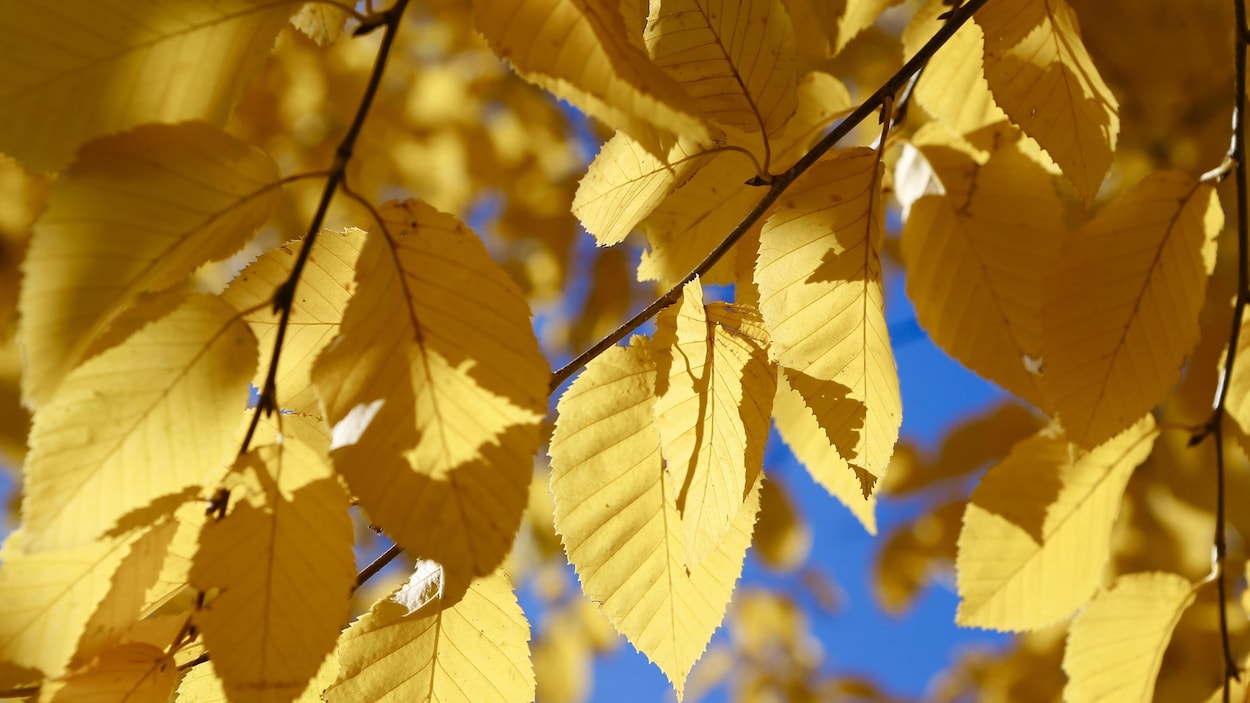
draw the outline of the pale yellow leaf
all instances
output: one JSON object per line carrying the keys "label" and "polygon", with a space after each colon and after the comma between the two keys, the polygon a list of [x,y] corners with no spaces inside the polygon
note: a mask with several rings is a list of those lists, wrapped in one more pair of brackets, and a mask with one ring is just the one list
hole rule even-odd
{"label": "pale yellow leaf", "polygon": [[625,20],[616,0],[479,0],[473,4],[475,24],[497,54],[511,63],[521,75],[610,125],[629,134],[657,157],[667,153],[666,134],[671,132],[696,144],[710,145],[713,134],[700,117],[695,101],[679,84],[663,72],[627,34]]}
{"label": "pale yellow leaf", "polygon": [[23,390],[28,403],[46,403],[67,372],[84,359],[90,345],[144,292],[158,292],[186,281],[198,265],[228,257],[244,245],[280,201],[278,168],[268,156],[222,131],[199,122],[175,125],[150,125],[87,145],[69,171],[57,181],[48,208],[36,223],[23,271],[25,275],[20,301],[20,336],[27,366]]}
{"label": "pale yellow leaf", "polygon": [[758,507],[758,489],[751,492],[718,548],[692,569],[687,569],[679,517],[667,472],[662,466],[659,434],[653,423],[656,371],[648,343],[640,339],[627,348],[615,346],[591,362],[561,399],[551,447],[555,524],[586,593],[624,636],[666,674],[680,698],[686,677],[720,623],[742,567]]}
{"label": "pale yellow leaf", "polygon": [[[983,71],[984,36],[979,24],[967,22],[926,62],[921,79],[915,85],[913,98],[925,111],[957,133],[966,134],[1008,118],[994,101]],[[929,0],[917,12],[902,34],[904,56],[913,57],[944,23],[938,16],[952,9],[946,0]]]}
{"label": "pale yellow leaf", "polygon": [[785,370],[789,385],[803,396],[830,440],[860,476],[866,491],[887,467],[901,425],[901,403],[896,369],[885,323],[880,256],[884,213],[880,191],[880,164],[873,149],[861,148],[835,152],[812,168],[787,191],[762,231],[756,278],[761,295],[760,307],[773,340],[771,353]]}
{"label": "pale yellow leaf", "polygon": [[1199,339],[1199,313],[1203,305],[1208,275],[1214,266],[1216,238],[1223,226],[1223,214],[1213,187],[1178,172],[1157,172],[1100,211],[1095,218],[1065,238],[1059,261],[1048,282],[1043,314],[1044,343],[1042,372],[1046,391],[1070,439],[1082,446],[1092,447],[1119,432],[1163,400]]}
{"label": "pale yellow leaf", "polygon": [[233,470],[244,482],[233,491],[244,495],[223,518],[206,522],[190,573],[190,582],[199,590],[216,594],[194,618],[230,698],[288,703],[301,693],[327,656],[350,615],[350,598],[355,582],[352,523],[348,514],[349,498],[322,459],[310,447],[289,439],[280,444],[260,446],[238,459]]}
{"label": "pale yellow leaf", "polygon": [[[431,575],[419,561],[416,573],[397,593],[377,603],[344,633],[336,653],[340,663],[340,675],[323,697],[329,703],[411,702],[518,703],[533,700],[535,692],[534,674],[529,659],[529,626],[506,576],[500,570],[466,584],[442,581],[444,574]],[[430,579],[439,580],[433,588]]]}
{"label": "pale yellow leaf", "polygon": [[1158,430],[1148,414],[1129,430],[1087,453],[1061,437],[1043,432],[1016,445],[1009,456],[989,470],[973,493],[965,513],[956,562],[958,590],[961,599],[956,618],[960,625],[1014,631],[1039,629],[1067,618],[1088,599],[1097,587],[1110,554],[1111,532],[1130,474],[1149,455]]}
{"label": "pale yellow leaf", "polygon": [[[936,344],[973,371],[1042,408],[1048,407],[1039,376],[1028,368],[1043,356],[1042,302],[1048,270],[1058,256],[1065,232],[1062,203],[1051,187],[1051,176],[1012,145],[995,153],[982,165],[953,148],[926,144],[920,151],[932,159],[939,178],[950,185],[945,196],[926,196],[914,204],[904,226],[901,247],[907,267],[906,287],[918,320]],[[969,175],[967,183],[955,183],[957,169]],[[939,150],[951,156],[937,159]]]}
{"label": "pale yellow leaf", "polygon": [[860,479],[834,447],[801,396],[788,385],[784,373],[779,376],[777,394],[773,403],[773,420],[779,434],[794,455],[805,467],[812,478],[835,498],[842,502],[871,535],[878,534],[875,511],[876,493],[865,496]]}
{"label": "pale yellow leaf", "polygon": [[290,20],[292,25],[322,47],[335,43],[343,36],[347,19],[351,16],[353,3],[342,0],[320,0],[304,4]]}
{"label": "pale yellow leaf", "polygon": [[1120,576],[1108,590],[1097,595],[1075,619],[1070,628],[1063,660],[1063,668],[1069,679],[1064,689],[1064,700],[1073,703],[1149,703],[1153,698],[1155,682],[1173,631],[1185,610],[1195,600],[1196,588],[1183,577],[1169,573],[1151,572]]}
{"label": "pale yellow leaf", "polygon": [[776,370],[767,357],[767,335],[756,310],[716,304],[705,308],[701,286],[697,279],[686,285],[680,301],[659,314],[655,339],[655,353],[658,370],[655,418],[675,502],[681,517],[687,568],[693,568],[715,549],[724,535],[730,530],[762,468],[763,457],[776,381]]}
{"label": "pale yellow leaf", "polygon": [[245,409],[257,356],[256,341],[232,308],[216,298],[197,294],[169,315],[143,328],[124,343],[87,361],[69,374],[52,400],[36,412],[26,467],[24,515],[27,536],[23,546],[30,551],[70,547],[93,540],[127,514],[206,480],[208,473],[228,465],[241,440],[240,413]]}
{"label": "pale yellow leaf", "polygon": [[709,160],[698,147],[680,142],[671,148],[666,159],[659,159],[624,132],[619,132],[603,146],[580,182],[571,210],[602,247],[619,243],[671,193],[697,172]]}
{"label": "pale yellow leaf", "polygon": [[[366,237],[362,230],[350,228],[340,233],[321,231],[301,274],[286,332],[277,377],[278,404],[281,409],[320,416],[320,407],[310,379],[310,370],[317,356],[337,336],[344,311],[355,289],[355,266]],[[277,288],[287,280],[291,273],[303,240],[296,240],[270,250],[243,270],[221,295],[238,310],[252,310],[244,316],[263,350],[271,351],[280,318],[269,304]],[[269,369],[270,355],[265,353],[252,384],[260,388]]]}
{"label": "pale yellow leaf", "polygon": [[[247,78],[259,69],[295,6],[279,0],[228,0],[189,4],[167,0],[65,0],[55,3],[6,2],[0,14],[0,98],[0,150],[17,157],[36,170],[61,170],[79,145],[94,138],[150,122],[201,120],[223,125]],[[205,156],[213,152],[212,145],[202,145]]]}
{"label": "pale yellow leaf", "polygon": [[1117,102],[1084,47],[1075,13],[1065,0],[1000,0],[989,4],[975,16],[984,33],[984,57],[985,77],[997,103],[1016,125],[1041,145],[1060,167],[1087,203],[1093,200],[1110,165],[1120,128]]}
{"label": "pale yellow leaf", "polygon": [[434,559],[455,575],[488,575],[502,561],[519,526],[539,440],[538,425],[545,414],[549,370],[532,331],[527,305],[516,285],[490,257],[480,239],[457,220],[421,202],[409,201],[381,208],[389,234],[369,237],[357,263],[358,289],[344,315],[340,338],[317,359],[312,375],[334,433],[332,459],[372,521],[410,553]]}
{"label": "pale yellow leaf", "polygon": [[62,680],[46,684],[39,694],[39,703],[101,703],[105,701],[120,703],[165,703],[171,699],[178,685],[179,671],[172,658],[160,648],[149,644],[129,643],[108,650],[86,667],[71,674]]}

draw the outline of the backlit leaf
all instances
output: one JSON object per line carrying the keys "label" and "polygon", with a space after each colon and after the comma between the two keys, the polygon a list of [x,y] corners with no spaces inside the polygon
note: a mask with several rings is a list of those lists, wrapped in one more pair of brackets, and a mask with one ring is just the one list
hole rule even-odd
{"label": "backlit leaf", "polygon": [[150,644],[127,643],[107,651],[82,670],[76,671],[61,681],[52,682],[41,693],[40,700],[50,703],[97,703],[103,701],[116,701],[120,703],[165,703],[171,699],[178,685],[179,671],[173,659],[160,648]]}
{"label": "backlit leaf", "polygon": [[[241,438],[240,415],[246,406],[257,355],[256,341],[232,308],[215,298],[197,294],[172,313],[140,330],[124,343],[90,359],[68,375],[53,399],[35,414],[26,469],[25,488],[26,550],[35,551],[73,546],[92,541],[128,513],[208,479],[207,473],[228,466]],[[192,421],[195,431],[182,432]]]}
{"label": "backlit leaf", "polygon": [[290,20],[292,25],[322,47],[335,43],[344,33],[346,21],[351,15],[352,4],[347,0],[319,0],[304,4]]}
{"label": "backlit leaf", "polygon": [[[1007,117],[994,100],[983,72],[984,35],[978,23],[967,22],[925,64],[923,79],[916,83],[913,95],[915,101],[927,112],[959,134],[965,134],[999,122]],[[937,18],[951,9],[945,0],[929,0],[917,12],[902,34],[904,54],[909,57],[915,55],[945,21]]]}
{"label": "backlit leaf", "polygon": [[45,404],[68,371],[84,359],[90,346],[142,293],[163,291],[187,280],[198,265],[228,257],[243,246],[270,215],[280,198],[278,168],[268,156],[220,130],[199,122],[174,125],[150,125],[87,145],[67,173],[57,181],[48,208],[37,222],[23,269],[25,276],[20,302],[21,320],[20,337],[28,359],[23,391],[28,402]]}
{"label": "backlit leaf", "polygon": [[1199,340],[1199,318],[1209,273],[1214,268],[1216,237],[1222,228],[1223,214],[1213,188],[1178,172],[1155,173],[1099,212],[1094,219],[1065,238],[1058,265],[1049,280],[1043,314],[1043,372],[1045,388],[1070,439],[1084,447],[1094,446],[1125,428],[1160,402],[1179,377],[1185,360]]}
{"label": "backlit leaf", "polygon": [[357,290],[344,315],[340,338],[317,359],[312,375],[334,432],[333,461],[370,517],[408,552],[435,559],[456,576],[491,574],[511,546],[524,507],[538,443],[538,425],[545,412],[549,372],[530,325],[528,306],[515,284],[490,257],[480,239],[454,218],[416,200],[382,207],[388,232],[369,237],[357,263]]}
{"label": "backlit leaf", "polygon": [[956,566],[960,603],[956,618],[960,625],[1014,631],[1038,629],[1067,618],[1088,599],[1097,587],[1110,552],[1111,531],[1130,474],[1150,453],[1157,430],[1149,414],[1129,430],[1088,453],[1068,443],[1064,438],[1043,432],[1018,444],[1007,458],[989,470],[969,499],[959,540]]}

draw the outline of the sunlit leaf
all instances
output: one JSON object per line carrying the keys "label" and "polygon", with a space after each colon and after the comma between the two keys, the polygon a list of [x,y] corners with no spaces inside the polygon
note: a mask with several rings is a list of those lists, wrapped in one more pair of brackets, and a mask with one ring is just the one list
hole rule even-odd
{"label": "sunlit leaf", "polygon": [[178,685],[179,671],[172,658],[160,648],[149,644],[127,643],[107,651],[84,668],[74,672],[62,680],[50,683],[40,694],[40,700],[52,703],[96,703],[102,701],[117,701],[123,703],[165,703],[171,699]]}
{"label": "sunlit leaf", "polygon": [[[915,84],[913,99],[930,114],[957,133],[964,134],[1000,122],[1008,117],[994,101],[983,71],[984,36],[979,24],[969,22],[964,25],[925,64],[923,79]],[[904,54],[912,57],[933,36],[944,21],[937,18],[951,9],[946,0],[929,0],[917,12],[902,34]]]}
{"label": "sunlit leaf", "polygon": [[292,25],[322,47],[335,43],[344,33],[346,20],[351,16],[352,3],[348,0],[319,0],[304,4],[290,20]]}

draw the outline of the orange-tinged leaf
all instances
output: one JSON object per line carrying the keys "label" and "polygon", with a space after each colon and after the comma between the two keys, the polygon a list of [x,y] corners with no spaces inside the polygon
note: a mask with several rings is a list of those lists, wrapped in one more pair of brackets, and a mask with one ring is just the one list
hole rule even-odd
{"label": "orange-tinged leaf", "polygon": [[194,618],[230,698],[287,703],[299,695],[322,664],[350,615],[350,596],[355,584],[352,523],[348,513],[349,497],[316,451],[290,438],[282,443],[258,447],[239,458],[232,473],[244,482],[236,491],[245,494],[224,518],[205,523],[189,580],[199,591],[219,591]]}
{"label": "orange-tinged leaf", "polygon": [[[924,110],[957,133],[966,134],[1008,118],[994,100],[983,72],[984,35],[979,24],[970,22],[964,24],[925,64],[923,79],[916,83],[912,97]],[[902,34],[904,55],[913,57],[945,21],[937,18],[951,9],[945,0],[929,0],[917,12]]]}
{"label": "orange-tinged leaf", "polygon": [[613,347],[590,363],[561,399],[551,450],[556,527],[587,594],[621,633],[665,673],[681,698],[686,677],[721,621],[741,569],[758,507],[758,488],[748,496],[724,540],[694,568],[687,569],[679,515],[661,458],[660,437],[653,423],[656,368],[647,342],[637,338],[630,347]]}
{"label": "orange-tinged leaf", "polygon": [[268,0],[227,0],[183,6],[163,0],[65,0],[52,6],[34,3],[7,3],[0,15],[0,42],[7,48],[0,60],[0,102],[6,106],[0,117],[0,151],[14,155],[36,170],[58,170],[67,163],[79,144],[144,123],[201,120],[223,125],[248,76],[258,70],[267,57],[274,40],[293,11],[293,4]]}
{"label": "orange-tinged leaf", "polygon": [[178,685],[179,671],[172,657],[155,645],[139,643],[127,643],[106,651],[84,668],[74,672],[63,679],[45,685],[39,700],[48,703],[98,703],[102,701],[114,701],[118,703],[165,703],[171,699]]}
{"label": "orange-tinged leaf", "polygon": [[[241,438],[240,414],[246,406],[257,355],[256,340],[232,308],[216,298],[197,294],[169,315],[146,326],[123,343],[85,362],[67,376],[54,398],[36,412],[25,471],[25,548],[30,552],[85,544],[102,534],[126,514],[205,481],[209,472],[228,466]],[[193,420],[194,432],[184,431]]]}
{"label": "orange-tinged leaf", "polygon": [[767,358],[767,335],[755,309],[714,304],[705,308],[701,286],[697,279],[686,285],[681,300],[659,315],[654,343],[658,371],[655,419],[676,505],[681,516],[687,567],[693,568],[716,547],[737,517],[762,468],[762,463],[776,381],[776,370]]}
{"label": "orange-tinged leaf", "polygon": [[1110,165],[1120,128],[1117,101],[1099,74],[1083,44],[1076,16],[1065,0],[1002,0],[989,4],[975,16],[985,36],[984,68],[987,82],[1000,108],[1029,136],[1036,140],[1062,169],[1087,203],[1093,200]]}
{"label": "orange-tinged leaf", "polygon": [[512,703],[534,700],[535,684],[529,653],[530,628],[505,574],[499,571],[464,584],[445,582],[439,566],[422,561],[411,579],[393,595],[378,602],[343,634],[336,653],[340,663],[340,675],[323,696],[328,703],[373,703],[378,701]]}
{"label": "orange-tinged leaf", "polygon": [[244,245],[280,201],[278,168],[268,156],[220,130],[200,122],[175,125],[150,125],[87,145],[67,173],[56,182],[47,211],[37,220],[23,271],[25,276],[19,306],[21,314],[20,333],[27,365],[23,388],[26,401],[37,405],[47,402],[64,376],[87,356],[91,344],[145,292],[159,292],[186,281],[199,264],[228,257]]}
{"label": "orange-tinged leaf", "polygon": [[1155,682],[1173,631],[1185,610],[1195,599],[1196,589],[1188,580],[1175,574],[1152,572],[1120,576],[1108,590],[1097,595],[1075,619],[1070,628],[1062,666],[1069,679],[1064,689],[1064,700],[1073,703],[1149,703],[1153,698]]}
{"label": "orange-tinged leaf", "polygon": [[[355,266],[366,237],[362,230],[350,228],[340,233],[325,231],[320,233],[300,277],[284,340],[277,378],[278,406],[297,413],[320,415],[320,406],[310,378],[311,368],[317,356],[337,336],[344,311],[355,289]],[[271,249],[243,270],[221,295],[238,310],[251,310],[244,316],[263,350],[272,350],[280,317],[269,304],[277,288],[289,278],[303,240],[297,240]],[[261,387],[268,372],[270,355],[265,353],[252,384]]]}
{"label": "orange-tinged leaf", "polygon": [[1178,172],[1155,173],[1099,212],[1094,219],[1066,237],[1058,264],[1048,282],[1043,314],[1043,384],[1070,439],[1084,447],[1096,445],[1122,430],[1160,402],[1180,376],[1185,359],[1199,341],[1199,320],[1208,276],[1214,265],[1216,238],[1223,226],[1223,214],[1213,188]]}
{"label": "orange-tinged leaf", "polygon": [[1088,453],[1073,446],[1062,437],[1043,432],[1018,444],[1007,458],[989,470],[970,498],[959,539],[956,566],[960,603],[956,618],[960,625],[1014,631],[1038,629],[1069,617],[1096,589],[1110,554],[1111,532],[1130,474],[1149,455],[1158,432],[1149,414],[1130,429]]}
{"label": "orange-tinged leaf", "polygon": [[480,239],[457,220],[419,201],[406,201],[381,208],[389,232],[368,238],[357,265],[358,288],[344,315],[340,337],[316,360],[312,375],[334,433],[332,460],[371,519],[408,552],[433,559],[458,577],[491,574],[509,550],[525,505],[541,419],[545,414],[549,371],[532,331],[527,305],[516,285],[490,257]]}
{"label": "orange-tinged leaf", "polygon": [[785,370],[789,385],[800,393],[841,455],[860,474],[866,493],[887,467],[902,422],[898,379],[884,317],[880,249],[883,232],[883,208],[879,191],[880,165],[874,150],[861,148],[836,152],[816,165],[790,188],[763,229],[755,276],[761,295],[760,308],[772,337],[772,354]]}

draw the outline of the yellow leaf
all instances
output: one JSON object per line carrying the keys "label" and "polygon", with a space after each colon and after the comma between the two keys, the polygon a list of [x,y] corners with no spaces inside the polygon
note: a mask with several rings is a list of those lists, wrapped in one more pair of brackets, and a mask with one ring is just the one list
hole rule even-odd
{"label": "yellow leaf", "polygon": [[545,414],[549,371],[531,328],[528,307],[516,285],[490,257],[481,241],[457,220],[419,201],[387,205],[381,210],[389,232],[368,238],[357,265],[358,289],[344,316],[340,338],[317,359],[312,375],[334,433],[332,460],[370,517],[410,553],[434,559],[455,575],[489,575],[508,552],[521,519],[539,439],[538,426]]}
{"label": "yellow leaf", "polygon": [[[205,481],[207,473],[228,465],[241,439],[240,414],[246,405],[257,354],[256,341],[232,308],[215,298],[197,294],[172,313],[142,329],[123,343],[85,362],[69,374],[52,400],[35,414],[25,478],[25,548],[30,551],[69,547],[92,541],[128,513]],[[183,432],[193,420],[195,432]]]}
{"label": "yellow leaf", "polygon": [[115,701],[119,703],[165,703],[171,699],[178,685],[179,671],[172,658],[161,649],[150,644],[128,643],[108,650],[86,667],[69,675],[62,680],[46,684],[39,697],[40,703],[98,703],[102,701]]}
{"label": "yellow leaf", "polygon": [[1116,434],[1160,402],[1180,376],[1184,362],[1199,340],[1199,313],[1203,305],[1207,278],[1214,265],[1216,238],[1223,226],[1223,214],[1213,188],[1178,172],[1155,173],[1099,212],[1094,219],[1066,237],[1058,264],[1048,282],[1043,314],[1044,341],[1042,373],[1046,391],[1070,439],[1084,447],[1091,447]]}
{"label": "yellow leaf", "polygon": [[[913,98],[928,113],[958,134],[966,134],[1008,119],[993,99],[983,71],[984,34],[978,24],[970,22],[965,24],[926,62],[922,77],[915,85]],[[944,23],[938,16],[952,9],[945,0],[929,0],[917,12],[902,34],[904,56],[913,57]]]}
{"label": "yellow leaf", "polygon": [[773,403],[773,419],[779,434],[796,458],[805,466],[812,478],[835,498],[844,504],[870,534],[877,535],[875,510],[876,498],[875,493],[865,497],[859,478],[834,447],[801,396],[788,385],[784,374],[780,374],[777,393]]}
{"label": "yellow leaf", "polygon": [[1064,689],[1064,700],[1073,703],[1149,703],[1153,698],[1156,678],[1173,631],[1185,610],[1195,600],[1196,588],[1183,577],[1169,573],[1151,572],[1120,576],[1108,590],[1097,595],[1072,623],[1063,660],[1063,668],[1069,679]]}
{"label": "yellow leaf", "polygon": [[637,338],[632,347],[614,347],[591,362],[560,400],[558,418],[551,445],[555,523],[587,596],[596,602],[617,630],[664,672],[681,698],[685,679],[721,621],[741,569],[758,507],[758,488],[748,496],[723,541],[693,569],[688,569],[670,477],[662,466],[659,434],[653,423],[656,368],[646,341]]}
{"label": "yellow leaf", "polygon": [[736,519],[762,468],[763,456],[776,381],[776,371],[767,358],[767,335],[755,309],[713,304],[705,309],[701,286],[697,279],[686,285],[680,302],[659,314],[655,339],[655,351],[658,374],[655,418],[675,502],[681,517],[687,568],[693,568],[715,549]]}
{"label": "yellow leaf", "polygon": [[535,692],[534,672],[529,661],[529,626],[506,576],[501,571],[458,585],[434,563],[419,560],[414,576],[393,595],[378,602],[342,635],[337,653],[340,664],[339,679],[323,694],[327,703],[345,703],[463,701],[475,703],[513,703],[533,700]]}
{"label": "yellow leaf", "polygon": [[853,39],[866,29],[872,26],[886,8],[897,3],[900,0],[829,0],[829,4],[835,9],[842,4],[842,12],[837,15],[837,32],[830,35],[836,37],[833,43],[833,53],[838,53]]}
{"label": "yellow leaf", "polygon": [[200,548],[193,561],[189,580],[199,591],[219,591],[194,618],[214,661],[214,666],[231,698],[288,703],[301,693],[321,665],[350,615],[350,596],[355,584],[352,523],[347,512],[350,500],[330,470],[312,449],[292,439],[279,444],[261,446],[238,459],[233,474],[242,477],[243,485],[233,490],[244,495],[224,518],[207,522],[202,531]]}
{"label": "yellow leaf", "polygon": [[[280,357],[277,383],[279,407],[296,413],[320,415],[320,407],[310,379],[310,370],[316,358],[338,333],[343,314],[355,289],[355,266],[366,237],[362,230],[350,228],[341,233],[321,231],[301,274]],[[290,275],[303,240],[285,243],[267,252],[242,271],[222,294],[222,298],[239,310],[249,310],[245,317],[263,350],[271,351],[279,320],[270,303],[276,290]],[[265,353],[252,384],[261,388],[269,367],[270,354]]]}
{"label": "yellow leaf", "polygon": [[754,532],[755,555],[767,566],[777,571],[793,571],[803,564],[810,552],[813,539],[812,531],[783,484],[774,478],[761,483],[759,519]]}
{"label": "yellow leaf", "polygon": [[304,4],[290,20],[292,25],[311,39],[318,45],[324,47],[334,43],[343,36],[347,19],[351,16],[352,5],[345,0],[339,2],[335,0],[320,0]]}
{"label": "yellow leaf", "polygon": [[161,613],[177,613],[188,612],[194,608],[196,594],[189,584],[189,574],[193,558],[199,547],[199,537],[207,517],[205,503],[198,501],[190,501],[181,505],[173,512],[172,519],[176,526],[175,533],[166,545],[159,574],[155,581],[144,593],[144,606],[140,617],[147,619]]}
{"label": "yellow leaf", "polygon": [[[950,146],[922,145],[943,184],[950,183],[945,196],[928,196],[915,202],[905,223],[901,245],[908,272],[905,285],[918,319],[935,343],[973,371],[1042,408],[1048,407],[1039,376],[1028,368],[1043,357],[1042,302],[1048,270],[1058,256],[1064,233],[1061,202],[1051,187],[1051,176],[1012,145],[995,153],[982,165]],[[967,182],[957,182],[957,169]],[[949,156],[938,159],[939,150]]]}
{"label": "yellow leaf", "polygon": [[956,564],[960,603],[956,619],[960,625],[1014,631],[1039,629],[1068,617],[1089,598],[1097,586],[1110,552],[1111,532],[1130,474],[1149,454],[1158,431],[1148,414],[1129,430],[1088,453],[1072,446],[1064,438],[1043,432],[1018,444],[1007,458],[989,470],[969,499],[959,540]]}
{"label": "yellow leaf", "polygon": [[[265,0],[231,0],[187,6],[170,6],[166,0],[65,0],[52,7],[36,3],[9,2],[0,13],[0,43],[7,48],[0,60],[0,101],[6,106],[0,118],[0,150],[17,157],[36,170],[61,170],[79,145],[94,138],[150,122],[173,122],[198,119],[222,125],[248,77],[259,69],[292,11],[292,4]],[[214,153],[212,145],[197,145],[205,156]]]}
{"label": "yellow leaf", "polygon": [[699,147],[680,142],[670,149],[665,159],[659,159],[624,132],[618,132],[612,139],[605,143],[580,182],[571,210],[602,247],[619,243],[673,191],[697,172],[708,160]]}
{"label": "yellow leaf", "polygon": [[713,134],[698,115],[698,106],[682,87],[653,63],[637,43],[628,39],[625,21],[616,0],[481,0],[474,3],[474,21],[497,55],[509,61],[521,75],[634,138],[657,157],[667,153],[664,135],[671,131],[695,144],[710,145]]}
{"label": "yellow leaf", "polygon": [[160,291],[186,281],[198,265],[228,257],[240,248],[266,220],[280,199],[278,168],[268,156],[220,130],[199,122],[176,125],[150,125],[87,145],[69,171],[56,184],[47,211],[38,219],[23,270],[25,275],[20,302],[21,320],[20,337],[26,356],[25,398],[32,404],[46,403],[67,372],[84,359],[89,347],[142,293]]}
{"label": "yellow leaf", "polygon": [[772,354],[785,370],[788,383],[802,395],[832,443],[860,476],[866,493],[887,467],[901,425],[901,402],[896,371],[884,317],[880,251],[883,229],[879,162],[873,149],[861,148],[836,152],[812,168],[787,191],[762,231],[756,276],[761,298],[760,307],[772,337]]}
{"label": "yellow leaf", "polygon": [[795,40],[790,18],[780,0],[665,0],[653,6],[644,37],[652,60],[692,94],[702,115],[721,125],[761,135],[755,143],[762,147],[762,164],[767,170],[769,163],[768,137],[779,131],[797,109]]}
{"label": "yellow leaf", "polygon": [[1093,200],[1110,165],[1120,127],[1117,101],[1099,74],[1083,44],[1076,16],[1065,0],[1002,0],[989,4],[975,16],[985,35],[984,67],[987,82],[1000,108],[1029,136],[1036,140],[1061,168],[1087,203]]}
{"label": "yellow leaf", "polygon": [[[224,684],[216,672],[212,659],[187,670],[178,686],[177,703],[230,703]],[[338,673],[338,660],[333,656],[328,656],[303,692],[294,703],[322,703],[322,692],[333,683]]]}

